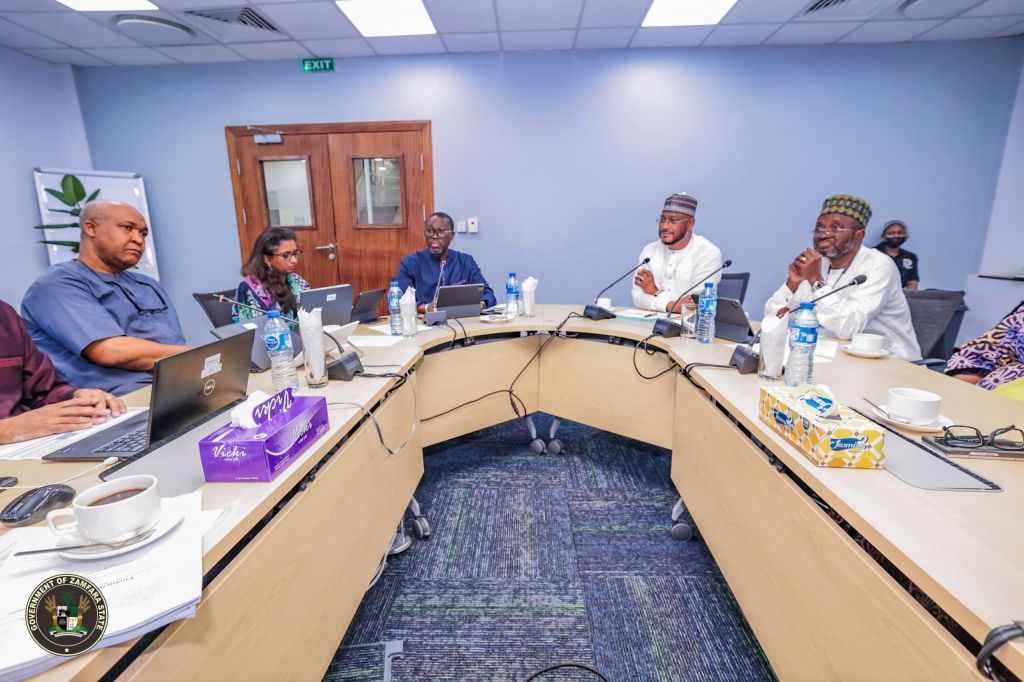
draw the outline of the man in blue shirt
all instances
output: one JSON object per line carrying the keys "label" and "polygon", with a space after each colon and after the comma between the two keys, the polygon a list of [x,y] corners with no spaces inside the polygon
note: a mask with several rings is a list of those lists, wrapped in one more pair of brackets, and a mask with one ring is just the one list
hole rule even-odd
{"label": "man in blue shirt", "polygon": [[[467,254],[449,249],[454,236],[454,222],[448,214],[439,211],[428,218],[425,225],[426,248],[404,257],[400,264],[398,276],[399,285],[403,292],[410,286],[415,286],[418,312],[426,312],[432,303],[441,276],[440,286],[484,284],[481,308],[496,305],[496,299],[493,291],[486,281],[474,259]],[[440,272],[442,259],[445,263],[443,277]]]}
{"label": "man in blue shirt", "polygon": [[152,382],[152,371],[156,361],[187,349],[181,326],[167,294],[156,280],[131,270],[143,256],[148,227],[142,215],[130,205],[113,202],[91,202],[84,207],[80,215],[81,239],[79,258],[54,265],[30,287],[22,302],[22,314],[29,332],[38,347],[50,357],[60,376],[69,383],[80,386],[94,386],[120,396]]}

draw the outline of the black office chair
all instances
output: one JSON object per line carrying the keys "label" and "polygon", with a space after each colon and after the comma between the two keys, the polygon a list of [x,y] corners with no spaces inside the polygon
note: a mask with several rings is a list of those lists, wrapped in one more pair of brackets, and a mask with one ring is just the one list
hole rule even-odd
{"label": "black office chair", "polygon": [[741,273],[724,273],[718,288],[718,297],[738,300],[742,304],[744,300],[750,277],[750,272],[743,272]]}
{"label": "black office chair", "polygon": [[917,291],[909,290],[905,291],[917,340],[924,359],[921,363],[934,368],[944,365],[955,349],[955,341],[967,307],[964,303],[965,292],[929,289]]}
{"label": "black office chair", "polygon": [[219,301],[218,296],[222,295],[233,299],[237,291],[233,289],[219,292],[203,293],[193,293],[193,297],[200,305],[214,327],[220,327],[232,323],[232,304]]}

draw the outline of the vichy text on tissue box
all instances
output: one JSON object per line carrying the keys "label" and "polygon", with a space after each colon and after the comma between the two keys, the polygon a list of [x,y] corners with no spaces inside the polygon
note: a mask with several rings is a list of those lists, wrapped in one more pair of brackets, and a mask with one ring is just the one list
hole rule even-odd
{"label": "vichy text on tissue box", "polygon": [[200,454],[206,482],[259,481],[271,481],[329,429],[325,397],[319,396],[294,396],[291,388],[286,388],[253,408],[253,418],[257,426],[250,429],[225,425],[200,441]]}

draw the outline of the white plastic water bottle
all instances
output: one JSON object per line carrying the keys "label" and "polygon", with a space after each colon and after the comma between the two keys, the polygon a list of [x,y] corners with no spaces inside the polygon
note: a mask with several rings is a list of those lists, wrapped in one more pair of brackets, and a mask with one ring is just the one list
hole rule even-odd
{"label": "white plastic water bottle", "polygon": [[715,321],[717,310],[717,293],[714,284],[706,281],[704,288],[699,297],[696,327],[696,338],[700,343],[711,344],[715,338]]}
{"label": "white plastic water bottle", "polygon": [[403,332],[403,326],[401,318],[401,312],[400,301],[402,294],[397,279],[393,278],[390,283],[389,289],[387,295],[387,300],[390,319],[390,334],[393,336],[402,336]]}
{"label": "white plastic water bottle", "polygon": [[267,313],[267,321],[264,331],[263,340],[271,361],[271,375],[274,391],[280,391],[287,387],[298,388],[299,384],[293,354],[293,347],[290,330],[286,322],[282,319],[280,310],[272,310]]}
{"label": "white plastic water bottle", "polygon": [[815,313],[813,303],[802,303],[790,321],[789,356],[785,368],[785,382],[787,386],[797,386],[813,383],[813,369],[815,349],[818,337],[819,323]]}
{"label": "white plastic water bottle", "polygon": [[519,313],[519,307],[520,291],[515,272],[510,272],[506,284],[506,302],[505,315],[511,319],[515,319]]}

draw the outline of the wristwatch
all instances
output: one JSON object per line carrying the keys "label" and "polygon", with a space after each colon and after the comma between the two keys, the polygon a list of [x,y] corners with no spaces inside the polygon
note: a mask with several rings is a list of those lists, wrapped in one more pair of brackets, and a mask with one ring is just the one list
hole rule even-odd
{"label": "wristwatch", "polygon": [[818,291],[826,286],[826,282],[824,280],[820,280],[811,284],[813,291]]}

